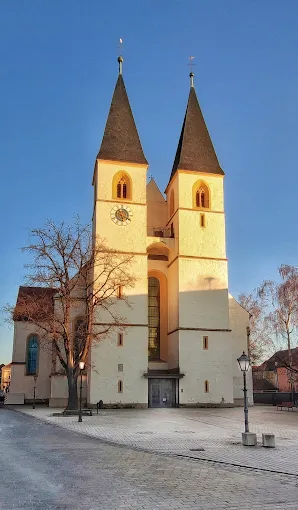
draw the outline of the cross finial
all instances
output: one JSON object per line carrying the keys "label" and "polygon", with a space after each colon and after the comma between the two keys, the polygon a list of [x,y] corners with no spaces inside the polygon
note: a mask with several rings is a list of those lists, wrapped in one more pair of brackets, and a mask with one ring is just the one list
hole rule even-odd
{"label": "cross finial", "polygon": [[194,56],[190,56],[189,59],[189,64],[188,64],[190,67],[190,85],[192,89],[194,86],[194,77],[193,66],[196,64],[193,61],[195,57]]}
{"label": "cross finial", "polygon": [[123,40],[121,37],[119,40],[119,52],[120,54],[118,58],[119,68],[119,74],[123,75],[122,74],[122,68],[123,60],[124,60],[122,56],[121,57],[122,50]]}

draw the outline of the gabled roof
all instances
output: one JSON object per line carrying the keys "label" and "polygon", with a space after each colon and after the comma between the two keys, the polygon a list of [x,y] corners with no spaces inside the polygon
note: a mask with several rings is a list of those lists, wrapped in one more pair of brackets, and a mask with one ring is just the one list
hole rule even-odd
{"label": "gabled roof", "polygon": [[199,105],[194,86],[191,86],[185,115],[180,137],[176,154],[170,178],[171,180],[178,169],[185,170],[224,175],[224,173],[220,166],[201,110]]}
{"label": "gabled roof", "polygon": [[[278,351],[271,356],[268,360],[264,361],[262,365],[261,366],[263,370],[274,370],[275,368],[275,362],[277,362],[277,366],[279,367],[283,367],[283,366],[287,367],[289,364],[289,352],[287,349],[283,350]],[[298,347],[291,349],[292,361],[292,366],[296,368],[297,370],[298,366]]]}
{"label": "gabled roof", "polygon": [[149,182],[146,187],[146,191],[147,201],[166,203],[166,201],[162,193],[156,183],[153,177]]}
{"label": "gabled roof", "polygon": [[38,311],[38,307],[42,307],[45,311],[48,310],[53,310],[53,297],[56,292],[57,294],[57,289],[50,288],[36,287],[20,286],[19,289],[16,305],[14,310],[13,319],[15,321],[24,321],[28,320],[28,307],[33,310],[33,314]]}
{"label": "gabled roof", "polygon": [[119,74],[115,88],[106,124],[101,146],[97,158],[98,159],[128,162],[149,165],[144,155],[132,112],[126,90],[122,74]]}

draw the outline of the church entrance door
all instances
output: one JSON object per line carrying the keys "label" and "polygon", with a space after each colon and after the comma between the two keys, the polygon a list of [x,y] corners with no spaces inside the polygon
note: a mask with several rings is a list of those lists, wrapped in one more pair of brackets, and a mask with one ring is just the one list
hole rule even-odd
{"label": "church entrance door", "polygon": [[175,407],[176,402],[175,393],[176,383],[175,379],[163,378],[157,379],[153,378],[148,380],[149,386],[149,407],[154,408],[166,408]]}

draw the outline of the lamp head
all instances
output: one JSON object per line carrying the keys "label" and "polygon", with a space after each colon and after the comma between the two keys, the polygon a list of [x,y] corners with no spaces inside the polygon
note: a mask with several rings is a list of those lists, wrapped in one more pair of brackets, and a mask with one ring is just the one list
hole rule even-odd
{"label": "lamp head", "polygon": [[250,364],[250,358],[246,355],[244,351],[243,350],[243,354],[237,359],[240,369],[242,372],[246,372],[249,370]]}
{"label": "lamp head", "polygon": [[84,361],[80,361],[79,364],[79,368],[80,370],[84,370],[85,366],[85,362]]}

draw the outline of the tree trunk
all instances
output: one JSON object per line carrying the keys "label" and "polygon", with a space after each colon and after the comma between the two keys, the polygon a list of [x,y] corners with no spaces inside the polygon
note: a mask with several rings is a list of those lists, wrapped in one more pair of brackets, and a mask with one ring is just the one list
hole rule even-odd
{"label": "tree trunk", "polygon": [[71,368],[67,369],[68,391],[68,403],[66,409],[69,410],[78,410],[78,398],[77,383],[78,375],[73,372],[75,371]]}
{"label": "tree trunk", "polygon": [[292,361],[291,342],[290,333],[288,329],[287,328],[287,333],[288,353],[288,362],[290,369],[289,371],[288,369],[288,376],[290,385],[290,389],[292,402],[294,402],[294,389],[293,380],[292,365]]}

